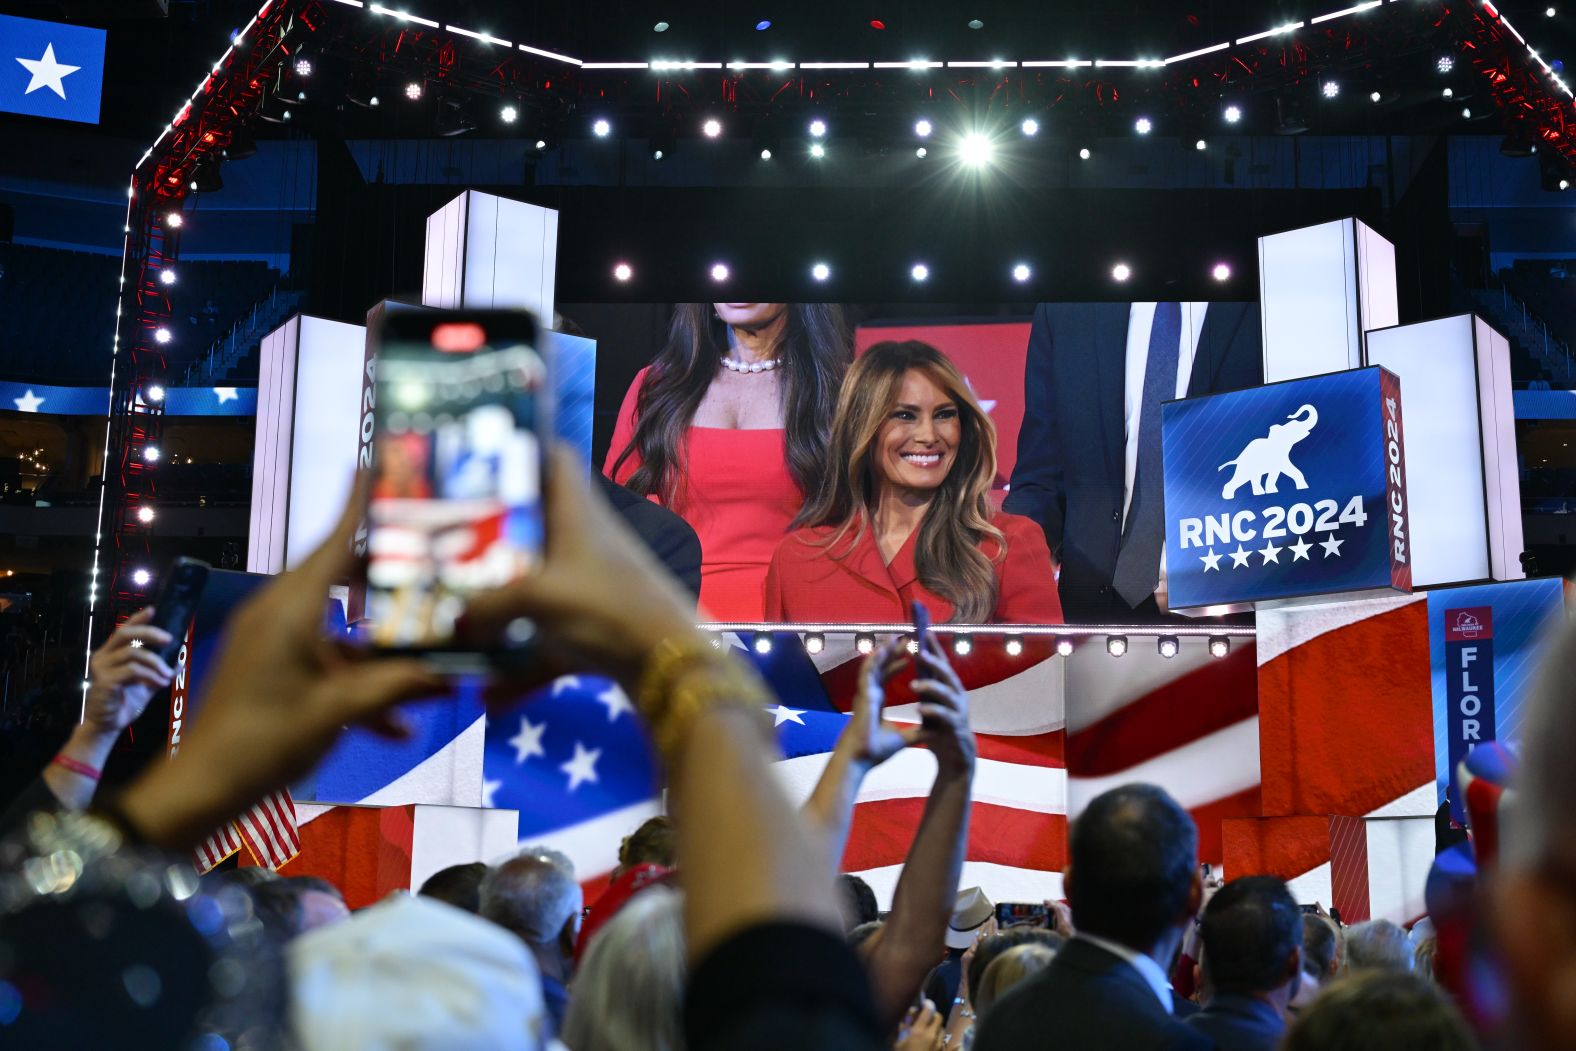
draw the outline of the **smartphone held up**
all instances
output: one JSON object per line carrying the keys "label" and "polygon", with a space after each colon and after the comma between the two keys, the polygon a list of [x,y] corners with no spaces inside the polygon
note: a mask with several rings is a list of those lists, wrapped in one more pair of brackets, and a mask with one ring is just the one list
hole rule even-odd
{"label": "smartphone held up", "polygon": [[552,429],[548,364],[531,314],[511,311],[412,310],[388,314],[382,327],[377,357],[372,474],[367,511],[367,639],[375,651],[421,655],[440,667],[462,672],[520,660],[529,649],[534,630],[530,624],[514,625],[505,638],[480,651],[455,637],[455,626],[472,595],[511,583],[536,568],[545,549],[544,469]]}

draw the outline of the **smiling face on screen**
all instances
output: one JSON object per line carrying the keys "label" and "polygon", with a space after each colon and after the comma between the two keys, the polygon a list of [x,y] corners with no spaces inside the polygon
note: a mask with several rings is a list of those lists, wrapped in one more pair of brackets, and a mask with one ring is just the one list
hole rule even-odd
{"label": "smiling face on screen", "polygon": [[937,384],[925,371],[910,369],[904,374],[895,400],[877,434],[874,446],[874,467],[878,486],[929,494],[939,488],[953,467],[962,438],[960,410],[952,394]]}

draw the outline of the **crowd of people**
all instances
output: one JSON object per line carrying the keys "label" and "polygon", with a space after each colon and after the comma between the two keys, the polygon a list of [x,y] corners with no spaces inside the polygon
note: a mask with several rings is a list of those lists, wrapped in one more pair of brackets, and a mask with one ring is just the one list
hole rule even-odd
{"label": "crowd of people", "polygon": [[[540,666],[494,688],[500,697],[575,670],[612,675],[633,699],[665,764],[670,815],[630,831],[607,892],[587,908],[574,867],[556,851],[531,847],[501,862],[447,868],[414,890],[352,912],[328,882],[243,868],[196,879],[182,859],[215,828],[311,769],[351,722],[398,736],[400,704],[447,688],[417,660],[366,658],[320,637],[323,595],[351,569],[354,509],[313,556],[238,609],[196,721],[174,760],[154,764],[118,793],[93,794],[95,751],[169,676],[151,651],[166,640],[141,617],[95,660],[89,728],[7,814],[0,856],[0,1041],[9,1047],[394,1048],[548,1048],[601,1051],[737,1048],[978,1048],[1454,1049],[1576,1045],[1576,999],[1566,994],[1576,962],[1576,848],[1561,807],[1576,787],[1564,750],[1576,744],[1576,711],[1563,696],[1576,667],[1576,635],[1557,642],[1545,682],[1529,707],[1523,777],[1503,842],[1501,868],[1484,883],[1480,965],[1494,968],[1507,1005],[1500,1031],[1475,1034],[1434,976],[1429,932],[1379,920],[1347,927],[1297,901],[1282,881],[1261,875],[1206,882],[1193,819],[1165,790],[1135,783],[1098,795],[1071,824],[1063,901],[1045,902],[1043,921],[997,927],[995,908],[977,887],[959,891],[976,759],[966,693],[935,640],[913,655],[896,639],[868,656],[855,704],[821,780],[803,809],[794,807],[770,770],[776,748],[761,709],[772,703],[756,674],[693,627],[692,602],[620,523],[571,457],[557,454],[548,481],[549,549],[540,573],[473,602],[463,622],[468,638],[484,640],[529,616],[546,637]],[[869,887],[838,870],[860,781],[908,745],[924,745],[937,757],[935,781],[886,913]],[[882,718],[885,682],[912,661],[922,722],[899,725]]]}

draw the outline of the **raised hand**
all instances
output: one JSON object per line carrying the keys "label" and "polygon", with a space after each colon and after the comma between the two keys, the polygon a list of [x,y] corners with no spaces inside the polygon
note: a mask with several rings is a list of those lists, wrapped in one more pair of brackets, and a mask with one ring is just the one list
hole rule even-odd
{"label": "raised hand", "polygon": [[86,697],[84,725],[90,729],[114,738],[142,714],[154,693],[170,684],[174,673],[156,652],[171,641],[171,635],[150,624],[154,609],[146,607],[121,624],[91,658],[89,664],[89,686]]}
{"label": "raised hand", "polygon": [[850,718],[839,738],[838,747],[847,749],[850,758],[870,768],[879,765],[919,739],[920,728],[891,722],[881,717],[886,697],[886,683],[903,667],[902,639],[894,638],[867,656],[862,664],[858,687],[850,713]]}
{"label": "raised hand", "polygon": [[976,756],[976,743],[969,722],[968,695],[936,635],[929,635],[917,656],[916,678],[913,686],[920,699],[921,728],[917,740],[933,750],[943,774],[972,774]]}

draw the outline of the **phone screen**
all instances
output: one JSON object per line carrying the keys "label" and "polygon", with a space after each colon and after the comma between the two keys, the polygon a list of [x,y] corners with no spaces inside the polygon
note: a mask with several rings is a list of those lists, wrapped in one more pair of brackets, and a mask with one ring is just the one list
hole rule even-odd
{"label": "phone screen", "polygon": [[373,477],[368,516],[367,608],[372,643],[381,648],[426,651],[452,649],[455,623],[472,594],[511,583],[539,563],[545,542],[542,488],[547,379],[546,364],[537,347],[535,323],[527,314],[425,312],[393,315],[386,321],[377,365]]}

